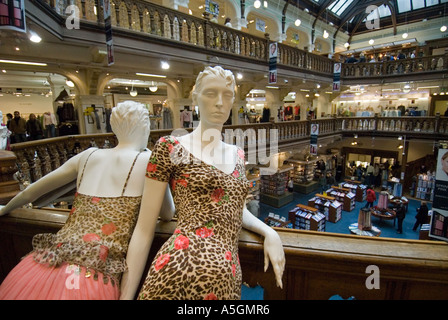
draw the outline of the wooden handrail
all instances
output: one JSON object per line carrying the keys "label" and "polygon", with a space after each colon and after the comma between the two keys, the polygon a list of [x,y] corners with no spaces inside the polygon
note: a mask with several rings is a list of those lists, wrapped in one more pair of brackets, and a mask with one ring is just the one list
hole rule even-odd
{"label": "wooden handrail", "polygon": [[[353,296],[357,299],[448,299],[448,244],[440,241],[409,240],[360,236],[280,228],[275,228],[282,241],[286,258],[286,266],[283,276],[283,290],[277,287],[271,266],[266,273],[263,269],[264,254],[262,237],[243,229],[239,239],[239,258],[242,266],[243,282],[252,286],[261,285],[264,290],[264,299],[328,299],[333,295],[338,294],[345,298]],[[68,216],[68,210],[52,210],[44,209],[15,209],[8,215],[0,217],[0,251],[2,255],[0,261],[0,283],[6,275],[31,249],[31,239],[36,233],[57,232],[65,222]],[[168,222],[161,221],[157,224],[155,236],[147,262],[147,270],[158,249],[173,233],[176,227],[176,220]],[[371,273],[367,271],[367,266],[376,266],[379,271],[379,289],[367,289],[366,282]]]}

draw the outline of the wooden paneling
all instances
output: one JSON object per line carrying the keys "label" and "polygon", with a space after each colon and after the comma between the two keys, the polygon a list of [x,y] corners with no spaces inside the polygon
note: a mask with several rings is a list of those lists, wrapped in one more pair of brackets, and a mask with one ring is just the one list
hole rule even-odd
{"label": "wooden paneling", "polygon": [[[272,266],[264,273],[263,239],[250,232],[243,230],[240,237],[240,257],[243,273],[243,281],[252,287],[258,284],[264,288],[264,298],[270,300],[328,299],[333,295],[338,294],[345,298],[352,296],[359,300],[368,299],[448,299],[448,243],[436,241],[405,240],[386,238],[376,238],[299,230],[277,229],[283,242],[286,258],[286,267],[283,276],[283,289],[277,287]],[[21,257],[31,250],[31,239],[34,234],[44,232],[56,232],[66,220],[67,211],[26,209],[17,209],[9,215],[0,217],[0,281],[2,281],[9,271],[19,262]],[[147,269],[156,252],[167,238],[174,232],[176,221],[158,223],[154,242],[147,263]],[[366,289],[366,279],[371,275],[365,271],[370,264],[379,267],[380,289]]]}

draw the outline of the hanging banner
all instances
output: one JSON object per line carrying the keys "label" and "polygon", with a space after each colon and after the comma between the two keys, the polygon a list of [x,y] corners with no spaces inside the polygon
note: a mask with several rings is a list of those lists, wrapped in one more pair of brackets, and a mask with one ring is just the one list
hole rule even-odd
{"label": "hanging banner", "polygon": [[436,171],[436,179],[433,198],[431,221],[429,236],[441,240],[448,241],[448,149],[439,149]]}
{"label": "hanging banner", "polygon": [[13,30],[21,32],[26,32],[25,11],[24,0],[2,0],[0,3],[0,29],[6,29]]}
{"label": "hanging banner", "polygon": [[112,36],[111,14],[110,0],[103,0],[103,9],[105,28],[106,37],[107,55],[108,66],[113,65],[114,63],[114,50]]}
{"label": "hanging banner", "polygon": [[319,124],[313,123],[311,124],[310,141],[310,154],[314,155],[318,155],[317,154],[318,149],[317,144],[319,129]]}
{"label": "hanging banner", "polygon": [[342,64],[340,63],[334,63],[334,68],[333,85],[333,91],[340,91],[340,76]]}
{"label": "hanging banner", "polygon": [[278,48],[278,44],[277,42],[273,42],[269,44],[269,71],[268,82],[269,84],[273,84],[277,83],[277,70],[276,66],[277,64]]}

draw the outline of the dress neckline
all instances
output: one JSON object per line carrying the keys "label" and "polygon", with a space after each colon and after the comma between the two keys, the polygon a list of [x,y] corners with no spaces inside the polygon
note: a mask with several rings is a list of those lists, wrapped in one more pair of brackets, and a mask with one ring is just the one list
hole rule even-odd
{"label": "dress neckline", "polygon": [[231,176],[232,174],[237,168],[239,161],[238,148],[236,145],[236,153],[233,158],[235,159],[235,164],[232,168],[231,172],[227,173],[228,172],[225,172],[216,166],[211,164],[196,156],[185,147],[176,137],[172,136],[171,136],[184,150],[194,158],[198,160],[202,163],[223,173],[223,174]]}

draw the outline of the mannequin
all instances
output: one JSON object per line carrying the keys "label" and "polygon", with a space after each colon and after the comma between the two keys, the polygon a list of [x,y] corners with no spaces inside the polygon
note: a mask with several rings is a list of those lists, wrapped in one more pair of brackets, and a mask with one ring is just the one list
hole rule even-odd
{"label": "mannequin", "polygon": [[[126,256],[127,248],[139,211],[144,182],[145,168],[151,153],[146,148],[150,130],[148,112],[144,105],[129,100],[118,104],[112,111],[111,126],[118,139],[117,147],[110,149],[90,148],[78,154],[67,161],[60,167],[32,184],[14,198],[5,206],[0,208],[1,216],[67,184],[77,179],[77,190],[70,215],[66,223],[57,234],[38,234],[33,239],[33,251],[22,260],[9,274],[0,287],[0,299],[118,299],[121,273],[126,270]],[[174,210],[167,191],[166,195],[167,210]],[[166,188],[161,194],[163,199]]]}
{"label": "mannequin", "polygon": [[1,110],[0,113],[0,150],[5,150],[9,149],[8,146],[8,138],[10,134],[10,133],[6,125],[4,124],[3,123],[3,114]]}
{"label": "mannequin", "polygon": [[129,250],[128,256],[135,269],[129,268],[128,276],[129,290],[121,295],[123,299],[133,297],[146,260],[142,255],[148,251],[162,202],[164,189],[169,181],[171,186],[178,219],[177,227],[174,233],[157,253],[138,297],[140,299],[239,299],[241,295],[241,271],[238,254],[238,244],[239,234],[242,227],[264,236],[265,272],[271,261],[273,266],[278,286],[282,287],[282,277],[285,260],[281,240],[277,233],[249,212],[245,205],[249,184],[245,174],[244,151],[236,146],[224,143],[221,139],[222,126],[228,117],[234,101],[235,80],[232,72],[218,67],[207,67],[198,76],[192,95],[193,104],[198,106],[201,117],[199,124],[192,132],[181,137],[167,136],[160,139],[155,146],[147,169],[145,185],[142,200],[141,212],[148,213],[140,215],[131,244],[139,231],[139,225],[150,227],[150,232],[144,232],[147,238],[145,243],[140,242],[142,249],[134,251]]}

